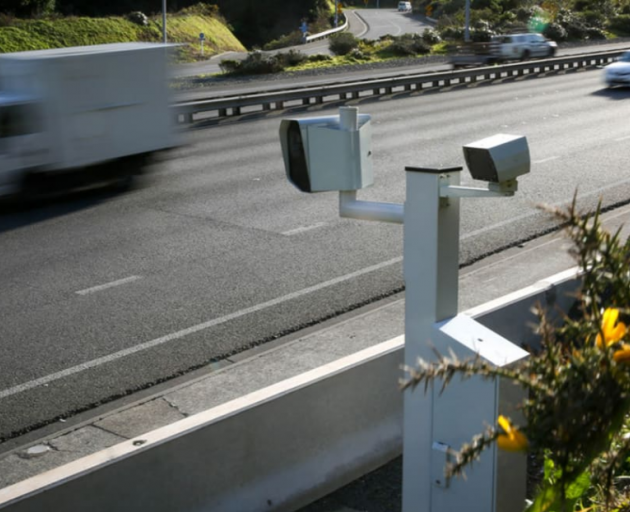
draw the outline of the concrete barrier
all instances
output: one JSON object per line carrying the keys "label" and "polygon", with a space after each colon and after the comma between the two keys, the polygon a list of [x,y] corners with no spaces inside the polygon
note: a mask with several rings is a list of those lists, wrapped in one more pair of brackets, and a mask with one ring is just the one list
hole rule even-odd
{"label": "concrete barrier", "polygon": [[[215,511],[253,512],[262,511],[291,511],[319,498],[401,454],[402,426],[402,395],[397,387],[403,355],[404,338],[401,336],[276,384],[0,490],[0,508],[12,512],[32,512],[50,509],[56,512],[87,510],[91,512],[130,511],[172,512]],[[558,311],[568,311],[580,284],[574,269],[466,312],[488,327],[517,343],[535,345],[540,341],[528,325],[536,320],[531,310],[536,303]]]}

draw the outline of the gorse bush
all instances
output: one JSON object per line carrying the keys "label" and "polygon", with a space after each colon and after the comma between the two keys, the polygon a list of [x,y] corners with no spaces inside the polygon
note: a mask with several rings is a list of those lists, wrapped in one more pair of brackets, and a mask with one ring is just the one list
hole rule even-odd
{"label": "gorse bush", "polygon": [[437,30],[430,28],[428,28],[423,31],[422,35],[422,39],[426,44],[431,45],[439,44],[442,40]]}
{"label": "gorse bush", "polygon": [[440,382],[447,384],[457,374],[464,380],[476,375],[486,379],[506,378],[521,386],[527,393],[520,406],[526,425],[517,426],[504,416],[455,454],[455,462],[446,469],[449,475],[458,475],[495,441],[501,450],[526,451],[545,462],[545,476],[528,511],[535,512],[571,512],[578,509],[592,511],[630,511],[630,495],[620,483],[619,477],[625,469],[630,451],[630,438],[624,425],[630,412],[630,337],[626,323],[630,317],[630,243],[620,241],[619,232],[612,234],[601,228],[599,209],[587,216],[578,212],[574,201],[568,209],[549,209],[564,226],[574,246],[572,251],[582,275],[582,287],[574,309],[577,314],[566,315],[561,326],[553,324],[545,311],[538,309],[539,329],[542,339],[542,348],[509,368],[498,368],[478,359],[462,361],[454,357],[442,357],[435,362],[420,361],[418,368],[409,368],[409,378],[401,384],[404,389]]}
{"label": "gorse bush", "polygon": [[431,49],[429,45],[423,40],[422,36],[415,34],[406,34],[394,38],[390,45],[386,48],[394,55],[399,56],[410,56],[421,55],[429,53]]}
{"label": "gorse bush", "polygon": [[359,40],[352,34],[348,32],[342,32],[331,35],[329,39],[329,50],[335,55],[342,56],[348,54],[359,46]]}
{"label": "gorse bush", "polygon": [[281,59],[281,60],[285,67],[296,66],[308,61],[308,56],[300,51],[292,49],[287,52],[281,52],[277,54],[277,58]]}
{"label": "gorse bush", "polygon": [[325,54],[313,54],[308,56],[308,61],[311,62],[327,62],[332,60],[332,56]]}
{"label": "gorse bush", "polygon": [[304,36],[300,30],[297,30],[292,32],[277,39],[271,41],[263,46],[263,50],[269,51],[287,47],[292,46],[296,46],[302,44],[304,39]]}
{"label": "gorse bush", "polygon": [[222,70],[226,73],[242,75],[251,75],[277,73],[283,71],[286,65],[282,57],[277,55],[269,55],[259,51],[249,52],[246,58],[241,61],[221,61],[220,66]]}

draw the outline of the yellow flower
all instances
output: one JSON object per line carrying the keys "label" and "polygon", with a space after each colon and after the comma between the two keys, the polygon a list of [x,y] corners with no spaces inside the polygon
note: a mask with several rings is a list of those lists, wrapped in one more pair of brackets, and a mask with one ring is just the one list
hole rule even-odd
{"label": "yellow flower", "polygon": [[614,360],[619,363],[630,363],[630,345],[624,343],[620,349],[614,352],[613,357]]}
{"label": "yellow flower", "polygon": [[499,425],[504,432],[497,437],[497,442],[500,449],[513,452],[524,451],[528,449],[528,441],[525,435],[520,432],[518,428],[514,427],[506,417],[501,414],[498,419]]}
{"label": "yellow flower", "polygon": [[607,308],[604,312],[602,320],[601,329],[597,336],[596,341],[597,346],[600,348],[608,347],[622,339],[627,330],[626,325],[622,322],[617,322],[619,314],[618,310],[614,308]]}

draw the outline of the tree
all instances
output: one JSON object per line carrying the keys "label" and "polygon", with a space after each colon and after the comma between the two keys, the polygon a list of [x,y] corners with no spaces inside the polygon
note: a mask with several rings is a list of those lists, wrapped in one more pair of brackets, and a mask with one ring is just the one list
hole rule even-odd
{"label": "tree", "polygon": [[20,17],[29,17],[49,14],[55,11],[55,0],[4,0],[2,10],[2,12]]}

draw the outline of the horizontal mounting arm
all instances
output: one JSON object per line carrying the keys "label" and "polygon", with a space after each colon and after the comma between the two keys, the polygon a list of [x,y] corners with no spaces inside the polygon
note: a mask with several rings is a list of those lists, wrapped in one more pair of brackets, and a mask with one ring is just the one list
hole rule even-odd
{"label": "horizontal mounting arm", "polygon": [[341,217],[350,218],[361,220],[387,222],[399,224],[403,224],[404,214],[404,206],[400,204],[376,202],[362,201],[356,199],[356,191],[340,191],[339,212]]}

